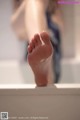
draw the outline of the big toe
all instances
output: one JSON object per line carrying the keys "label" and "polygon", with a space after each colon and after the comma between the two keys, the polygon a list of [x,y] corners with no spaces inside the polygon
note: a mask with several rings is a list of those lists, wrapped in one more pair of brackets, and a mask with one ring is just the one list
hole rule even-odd
{"label": "big toe", "polygon": [[46,44],[50,44],[51,42],[50,41],[50,37],[47,32],[43,32],[40,34],[42,41]]}

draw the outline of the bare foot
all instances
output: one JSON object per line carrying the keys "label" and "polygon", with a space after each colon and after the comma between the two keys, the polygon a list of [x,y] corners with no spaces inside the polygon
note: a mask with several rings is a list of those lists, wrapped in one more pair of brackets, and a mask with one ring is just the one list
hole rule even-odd
{"label": "bare foot", "polygon": [[31,41],[28,47],[28,60],[29,64],[31,67],[34,73],[35,79],[35,83],[36,81],[37,86],[46,86],[48,83],[48,63],[47,65],[48,61],[52,58],[50,56],[52,55],[53,51],[52,44],[51,44],[49,35],[45,32],[42,32],[39,36],[37,33]]}

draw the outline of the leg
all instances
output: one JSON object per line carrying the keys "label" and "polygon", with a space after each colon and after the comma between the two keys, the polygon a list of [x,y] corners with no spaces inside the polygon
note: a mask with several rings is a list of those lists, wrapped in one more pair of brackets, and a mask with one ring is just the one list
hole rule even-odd
{"label": "leg", "polygon": [[37,33],[31,41],[28,47],[28,60],[29,64],[31,67],[34,73],[35,79],[35,83],[36,81],[37,86],[47,86],[47,85],[51,78],[47,78],[50,76],[50,72],[52,71],[49,72],[51,66],[50,66],[52,58],[53,50],[52,43],[51,45],[50,39],[47,33],[46,32],[42,32],[39,36]]}

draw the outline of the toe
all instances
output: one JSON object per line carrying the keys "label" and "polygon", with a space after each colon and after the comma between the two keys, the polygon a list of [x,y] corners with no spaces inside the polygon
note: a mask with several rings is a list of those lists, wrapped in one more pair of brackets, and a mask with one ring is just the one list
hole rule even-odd
{"label": "toe", "polygon": [[28,45],[28,53],[31,53],[32,49],[30,45]]}
{"label": "toe", "polygon": [[32,42],[31,44],[33,49],[36,47],[35,44],[35,39],[33,37]]}
{"label": "toe", "polygon": [[45,32],[42,32],[40,35],[42,40],[45,44],[49,44],[50,43],[50,39],[49,35]]}
{"label": "toe", "polygon": [[35,47],[34,42],[34,38],[33,38],[30,43],[29,46],[29,48],[28,48],[31,53]]}
{"label": "toe", "polygon": [[34,37],[35,42],[35,46],[40,45],[41,45],[41,42],[39,34],[36,34]]}

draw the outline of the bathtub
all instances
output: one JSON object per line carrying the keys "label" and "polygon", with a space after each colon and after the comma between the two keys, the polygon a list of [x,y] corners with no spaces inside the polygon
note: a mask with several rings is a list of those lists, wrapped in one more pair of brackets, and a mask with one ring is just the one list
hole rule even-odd
{"label": "bathtub", "polygon": [[20,120],[80,120],[80,84],[60,84],[50,85],[46,87],[36,87],[36,85],[34,84],[27,84],[29,85],[21,84],[17,85],[17,84],[12,85],[8,84],[10,85],[0,85],[0,115],[1,117],[3,113],[5,115],[6,112],[8,119],[13,120],[11,119]]}

